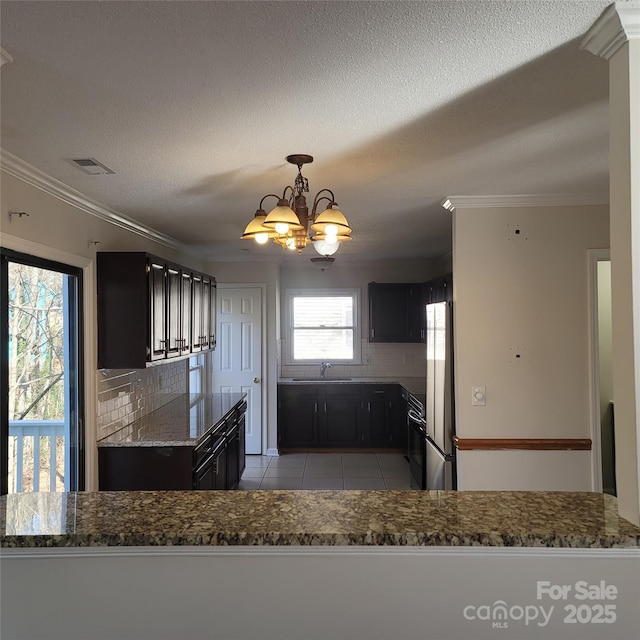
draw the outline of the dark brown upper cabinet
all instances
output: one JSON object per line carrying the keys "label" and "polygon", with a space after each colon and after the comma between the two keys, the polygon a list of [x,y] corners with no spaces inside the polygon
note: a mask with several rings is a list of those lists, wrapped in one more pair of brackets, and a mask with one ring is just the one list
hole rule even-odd
{"label": "dark brown upper cabinet", "polygon": [[369,342],[394,343],[419,343],[424,341],[424,298],[423,283],[382,283],[372,282],[368,284],[369,306]]}
{"label": "dark brown upper cabinet", "polygon": [[452,301],[452,274],[450,273],[423,283],[382,283],[372,282],[368,284],[369,306],[369,342],[392,343],[421,343],[425,341],[425,305],[432,302]]}
{"label": "dark brown upper cabinet", "polygon": [[216,282],[214,277],[200,273],[144,252],[98,252],[97,258],[98,368],[145,368],[149,363],[198,353],[215,347],[215,320]]}

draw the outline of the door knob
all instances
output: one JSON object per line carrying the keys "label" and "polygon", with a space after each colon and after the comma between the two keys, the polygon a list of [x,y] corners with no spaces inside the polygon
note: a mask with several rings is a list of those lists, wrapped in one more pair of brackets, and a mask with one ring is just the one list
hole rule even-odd
{"label": "door knob", "polygon": [[254,383],[258,383],[260,382],[260,378],[258,377],[254,377],[253,381]]}

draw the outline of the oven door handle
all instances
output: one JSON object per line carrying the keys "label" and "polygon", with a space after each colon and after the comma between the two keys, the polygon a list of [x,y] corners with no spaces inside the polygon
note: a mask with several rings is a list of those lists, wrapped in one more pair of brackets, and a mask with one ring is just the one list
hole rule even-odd
{"label": "oven door handle", "polygon": [[408,419],[413,423],[417,425],[423,432],[426,426],[426,421],[417,413],[410,408],[408,411]]}

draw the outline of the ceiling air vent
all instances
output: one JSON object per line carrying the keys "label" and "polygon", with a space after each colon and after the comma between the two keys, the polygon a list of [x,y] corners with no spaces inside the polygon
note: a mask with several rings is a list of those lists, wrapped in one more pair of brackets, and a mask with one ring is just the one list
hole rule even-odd
{"label": "ceiling air vent", "polygon": [[66,160],[84,172],[91,175],[108,174],[114,174],[115,172],[103,164],[92,158],[74,158]]}

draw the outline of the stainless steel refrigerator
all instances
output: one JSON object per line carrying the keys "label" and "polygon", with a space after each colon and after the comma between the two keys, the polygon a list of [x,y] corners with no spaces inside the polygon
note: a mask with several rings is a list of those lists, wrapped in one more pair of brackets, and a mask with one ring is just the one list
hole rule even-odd
{"label": "stainless steel refrigerator", "polygon": [[426,305],[426,326],[427,360],[425,416],[425,460],[426,490],[447,490],[456,489],[456,459],[453,438],[455,431],[454,419],[452,325],[451,302],[442,302]]}

